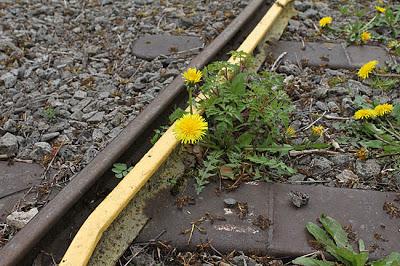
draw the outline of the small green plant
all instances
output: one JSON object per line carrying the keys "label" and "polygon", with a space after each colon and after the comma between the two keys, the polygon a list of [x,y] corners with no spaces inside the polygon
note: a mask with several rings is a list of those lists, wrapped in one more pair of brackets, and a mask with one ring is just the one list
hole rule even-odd
{"label": "small green plant", "polygon": [[204,161],[204,167],[200,168],[196,181],[197,185],[196,190],[200,192],[211,176],[215,176],[220,169],[224,169],[222,178],[238,179],[237,173],[245,173],[258,180],[262,174],[279,176],[292,174],[296,171],[285,164],[280,157],[287,155],[288,150],[294,149],[286,147],[284,133],[290,121],[289,116],[293,109],[291,102],[283,87],[283,77],[277,74],[268,72],[257,73],[251,69],[252,57],[242,52],[232,52],[232,56],[238,60],[238,65],[225,62],[216,62],[209,65],[203,70],[204,84],[199,88],[206,96],[199,104],[208,122],[209,133],[200,144],[208,149],[208,155]]}
{"label": "small green plant", "polygon": [[350,10],[349,6],[345,5],[339,7],[339,11],[342,15],[346,15],[350,14]]}
{"label": "small green plant", "polygon": [[368,103],[359,101],[363,108],[357,111],[354,116],[355,119],[361,121],[355,121],[353,126],[361,139],[360,143],[362,143],[365,148],[383,149],[384,154],[391,154],[396,155],[400,154],[400,105]]}
{"label": "small green plant", "polygon": [[400,84],[400,80],[392,78],[382,77],[380,77],[376,76],[378,77],[373,77],[370,82],[372,88],[378,89],[380,90],[387,91],[391,90],[395,88]]}
{"label": "small green plant", "polygon": [[195,188],[197,193],[199,194],[209,182],[210,177],[215,176],[220,164],[219,159],[222,154],[221,152],[215,151],[209,154],[206,159],[203,163],[203,167],[200,168],[197,175],[195,177],[196,184]]}
{"label": "small green plant", "polygon": [[400,5],[396,5],[392,7],[387,7],[385,12],[377,15],[377,18],[374,23],[374,26],[379,28],[381,31],[385,33],[385,35],[391,35],[391,37],[395,39],[399,36],[400,32]]}
{"label": "small green plant", "polygon": [[56,112],[54,108],[50,106],[46,107],[43,111],[43,117],[50,121],[54,120],[56,117]]}
{"label": "small green plant", "polygon": [[[329,216],[322,214],[319,220],[320,220],[323,228],[311,222],[307,223],[306,227],[308,231],[327,252],[334,257],[337,262],[346,266],[362,266],[366,265],[377,266],[396,266],[400,265],[400,253],[396,252],[391,253],[391,254],[383,259],[367,263],[369,254],[365,247],[364,241],[359,240],[358,245],[358,251],[354,250],[348,239],[348,235],[339,222]],[[323,256],[319,259],[315,257],[316,253],[314,253],[312,257],[306,256],[299,257],[291,262],[295,264],[307,266],[333,266],[338,264],[334,262],[326,260]]]}
{"label": "small green plant", "polygon": [[120,179],[126,176],[133,168],[133,166],[129,167],[124,163],[116,163],[114,164],[113,165],[112,172],[115,173],[115,177]]}

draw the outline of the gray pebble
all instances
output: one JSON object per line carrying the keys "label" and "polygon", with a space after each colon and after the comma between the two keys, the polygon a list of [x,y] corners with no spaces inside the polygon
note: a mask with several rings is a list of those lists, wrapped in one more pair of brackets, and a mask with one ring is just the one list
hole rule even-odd
{"label": "gray pebble", "polygon": [[371,178],[375,177],[379,175],[381,171],[381,167],[375,159],[370,159],[365,161],[357,160],[356,163],[356,174],[361,177],[367,180]]}
{"label": "gray pebble", "polygon": [[104,136],[104,134],[101,129],[96,128],[96,130],[95,128],[92,134],[92,139],[97,142],[99,142],[103,140]]}
{"label": "gray pebble", "polygon": [[294,175],[290,177],[289,177],[288,181],[295,183],[302,181],[304,181],[306,177],[305,175],[301,174],[296,174]]}
{"label": "gray pebble", "polygon": [[10,133],[6,133],[5,135],[0,138],[0,154],[13,155],[17,153],[18,151],[18,141],[17,137]]}
{"label": "gray pebble", "polygon": [[324,87],[320,87],[313,91],[313,96],[317,98],[318,99],[323,99],[327,97],[328,89],[329,88]]}
{"label": "gray pebble", "polygon": [[81,100],[87,97],[87,92],[80,90],[79,90],[75,92],[73,96],[75,98]]}
{"label": "gray pebble", "polygon": [[330,111],[332,112],[336,112],[340,111],[340,108],[339,107],[335,102],[331,101],[329,102],[328,102],[327,106]]}
{"label": "gray pebble", "polygon": [[17,129],[16,128],[16,124],[18,124],[14,121],[16,120],[10,119],[9,119],[4,123],[3,128],[4,130],[12,133],[16,133]]}
{"label": "gray pebble", "polygon": [[50,154],[52,149],[51,145],[49,143],[45,142],[38,142],[34,144],[33,149],[30,155],[31,158],[38,161],[42,160],[44,156]]}
{"label": "gray pebble", "polygon": [[72,114],[70,118],[76,120],[80,120],[82,119],[84,114],[83,113],[82,111],[78,110],[76,111]]}
{"label": "gray pebble", "polygon": [[237,202],[235,199],[231,198],[226,198],[225,200],[224,198],[224,203],[226,207],[232,208],[232,207],[236,206]]}
{"label": "gray pebble", "polygon": [[53,139],[59,136],[61,134],[58,132],[54,132],[45,134],[41,137],[41,141],[45,142]]}
{"label": "gray pebble", "polygon": [[17,79],[17,75],[16,77],[15,75],[11,73],[7,73],[5,74],[0,77],[0,80],[4,82],[4,84],[5,88],[9,88],[13,87],[16,83]]}
{"label": "gray pebble", "polygon": [[313,159],[312,158],[311,164],[315,173],[319,174],[323,174],[328,172],[332,169],[333,163],[326,158],[324,157],[317,157]]}
{"label": "gray pebble", "polygon": [[318,100],[315,104],[318,109],[323,111],[327,111],[328,107],[327,107],[326,103],[319,101]]}
{"label": "gray pebble", "polygon": [[105,113],[106,112],[94,112],[96,113],[87,120],[87,121],[93,123],[97,123],[102,121],[104,117]]}

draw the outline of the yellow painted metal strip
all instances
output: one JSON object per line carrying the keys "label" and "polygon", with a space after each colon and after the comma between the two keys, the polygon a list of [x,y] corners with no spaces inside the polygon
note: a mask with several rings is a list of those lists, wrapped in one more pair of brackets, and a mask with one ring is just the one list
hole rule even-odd
{"label": "yellow painted metal strip", "polygon": [[[148,180],[159,168],[166,160],[178,144],[173,131],[174,123],[125,177],[101,203],[91,214],[79,230],[61,261],[60,266],[83,266],[87,265],[94,250],[102,235],[116,218]],[[268,31],[285,6],[293,0],[279,0],[273,5],[255,28],[238,49],[238,51],[242,51],[248,53],[252,53],[259,43],[263,41]],[[232,58],[228,61],[234,62]],[[203,97],[200,94],[198,98]]]}

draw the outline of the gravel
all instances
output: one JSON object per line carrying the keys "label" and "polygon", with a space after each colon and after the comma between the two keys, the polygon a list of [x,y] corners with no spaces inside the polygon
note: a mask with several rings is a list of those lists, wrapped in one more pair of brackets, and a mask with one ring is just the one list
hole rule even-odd
{"label": "gravel", "polygon": [[[329,16],[333,17],[332,27],[337,28],[343,28],[358,20],[358,17],[354,14],[363,11],[368,18],[372,18],[376,11],[375,10],[376,1],[343,1],[339,0],[323,1],[312,1],[308,0],[304,1],[296,0],[294,3],[295,8],[300,11],[298,15],[289,20],[289,26],[284,34],[283,33],[282,39],[300,40],[304,39],[310,41],[319,41],[319,40],[335,42],[336,40],[333,32],[325,31],[321,34],[315,29],[319,27],[319,21],[322,17]],[[346,13],[341,13],[339,8],[347,9],[348,14]]]}
{"label": "gravel", "polygon": [[[177,76],[181,74],[190,61],[199,51],[178,53],[168,57],[160,56],[150,60],[139,59],[131,53],[132,44],[139,38],[146,35],[164,34],[200,37],[206,45],[220,33],[247,4],[249,0],[219,1],[196,1],[192,2],[151,0],[91,1],[21,1],[1,1],[0,24],[0,154],[3,158],[16,156],[19,160],[32,160],[47,166],[57,150],[55,159],[50,166],[52,175],[44,177],[44,183],[62,187],[100,152],[131,121]],[[31,209],[36,203],[22,203],[18,205],[19,211],[28,204]],[[40,193],[45,198],[47,193]]]}
{"label": "gravel", "polygon": [[[377,157],[378,153],[375,149],[369,148],[366,158],[360,157],[356,154],[362,146],[362,141],[352,118],[356,110],[360,109],[362,102],[378,104],[387,103],[398,103],[400,99],[400,91],[398,87],[388,90],[374,88],[370,79],[363,81],[359,80],[356,74],[356,70],[338,69],[329,69],[329,66],[311,67],[304,66],[300,63],[294,64],[283,59],[277,71],[284,75],[284,82],[287,86],[287,91],[295,106],[295,111],[292,116],[290,125],[297,131],[295,136],[287,144],[307,144],[310,140],[310,129],[312,125],[325,127],[324,136],[310,142],[322,142],[326,144],[333,144],[328,149],[337,155],[318,153],[296,157],[288,157],[286,163],[296,169],[298,173],[289,177],[278,177],[275,181],[303,184],[320,184],[331,186],[389,191],[399,191],[400,184],[398,180],[398,156],[389,156]],[[354,1],[346,3],[340,0],[324,1],[305,1],[295,1],[295,8],[300,11],[297,15],[290,20],[287,30],[283,34],[282,39],[300,41],[346,42],[341,37],[335,36],[334,31],[325,30],[321,33],[318,29],[318,20],[325,16],[333,17],[332,28],[341,28],[360,19],[355,15],[355,11],[365,10],[363,21],[376,15],[375,2]],[[343,12],[349,7],[350,14],[343,14],[338,11],[340,6]],[[271,67],[267,63],[266,70]],[[371,45],[378,43],[371,41]]]}

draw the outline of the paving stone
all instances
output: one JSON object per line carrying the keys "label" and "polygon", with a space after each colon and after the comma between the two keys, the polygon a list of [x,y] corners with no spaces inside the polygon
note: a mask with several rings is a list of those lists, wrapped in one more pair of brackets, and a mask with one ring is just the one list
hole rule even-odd
{"label": "paving stone", "polygon": [[5,218],[9,213],[14,205],[24,194],[24,189],[28,189],[34,185],[40,184],[41,180],[41,175],[44,171],[43,167],[38,164],[23,163],[19,162],[15,162],[10,165],[5,161],[0,161],[0,219],[4,221]]}
{"label": "paving stone", "polygon": [[138,39],[133,45],[132,49],[132,53],[137,56],[144,59],[153,59],[158,56],[163,55],[168,55],[180,52],[203,47],[203,43],[200,38],[191,36],[179,36],[167,35],[148,35]]}
{"label": "paving stone", "polygon": [[[168,242],[173,246],[181,250],[195,249],[197,244],[211,241],[214,247],[221,252],[229,252],[233,250],[240,250],[245,252],[265,254],[273,256],[298,256],[314,252],[313,248],[308,244],[311,237],[304,228],[308,222],[315,222],[318,217],[324,213],[338,220],[344,226],[350,225],[359,238],[364,240],[367,248],[375,244],[380,247],[369,255],[372,260],[388,254],[392,251],[400,251],[400,234],[399,219],[390,217],[383,209],[384,202],[392,202],[400,207],[400,203],[395,203],[396,193],[349,189],[332,188],[323,186],[312,186],[250,182],[241,185],[239,189],[231,192],[222,192],[218,197],[215,191],[217,186],[210,185],[197,197],[191,186],[185,189],[185,195],[194,196],[196,204],[186,206],[180,211],[175,205],[175,199],[169,191],[162,191],[147,203],[145,211],[150,220],[135,241],[142,242],[147,242],[162,231],[167,230],[160,239]],[[215,217],[219,216],[226,219],[211,221],[207,219],[198,225],[205,230],[204,234],[194,230],[190,243],[188,244],[189,235],[180,233],[191,228],[191,223],[203,217],[207,217],[206,213]],[[309,195],[309,202],[300,209],[293,206],[288,195],[292,191]],[[236,208],[227,208],[222,199],[233,198],[240,203],[247,203],[248,212],[241,220],[239,212]],[[259,214],[271,220],[272,224],[264,231],[253,223]],[[380,234],[385,241],[376,240],[374,234]]]}
{"label": "paving stone", "polygon": [[382,65],[387,61],[391,60],[390,56],[382,47],[365,45],[363,46],[346,46],[345,44],[335,43],[327,43],[305,42],[304,47],[301,42],[293,41],[279,41],[268,47],[268,52],[272,52],[272,57],[276,58],[284,52],[288,52],[284,59],[296,64],[300,61],[303,65],[314,66],[326,66],[335,69],[353,69],[357,68],[369,61],[374,60],[378,60]]}

